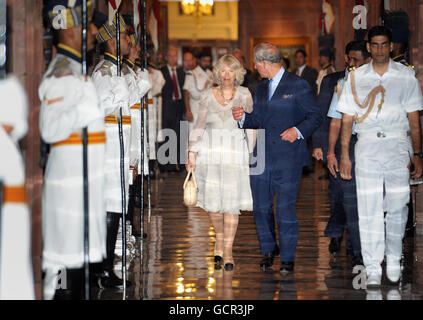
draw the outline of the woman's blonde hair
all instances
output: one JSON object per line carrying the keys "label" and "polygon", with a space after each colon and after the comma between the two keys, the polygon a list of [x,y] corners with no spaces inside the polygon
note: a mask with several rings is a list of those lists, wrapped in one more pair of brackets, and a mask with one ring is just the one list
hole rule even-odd
{"label": "woman's blonde hair", "polygon": [[235,86],[238,86],[242,84],[244,80],[244,77],[246,73],[246,71],[237,58],[231,54],[226,54],[220,58],[213,69],[213,73],[215,82],[219,85],[221,85],[220,72],[223,67],[223,66],[227,66],[235,71],[236,77],[235,82]]}

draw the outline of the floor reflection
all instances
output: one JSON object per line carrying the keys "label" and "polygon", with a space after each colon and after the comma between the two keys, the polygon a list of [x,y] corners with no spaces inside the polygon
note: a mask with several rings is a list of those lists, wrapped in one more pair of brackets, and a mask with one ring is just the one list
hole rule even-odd
{"label": "floor reflection", "polygon": [[[318,169],[315,174],[303,177],[298,198],[297,209],[300,229],[294,274],[284,276],[279,273],[279,256],[269,272],[261,272],[259,266],[261,258],[252,212],[246,212],[241,215],[237,234],[234,245],[235,271],[214,270],[213,252],[215,235],[205,212],[198,208],[186,208],[183,204],[182,186],[185,174],[168,175],[153,188],[155,203],[149,223],[146,216],[146,230],[148,237],[143,240],[137,239],[137,254],[130,267],[128,275],[133,284],[126,292],[126,299],[145,300],[163,299],[182,300],[200,299],[209,300],[306,300],[314,299],[355,300],[414,300],[423,298],[423,278],[422,273],[423,235],[404,239],[403,274],[399,284],[395,285],[389,283],[384,273],[382,280],[382,287],[378,290],[354,289],[354,276],[344,248],[335,260],[328,252],[329,239],[322,235],[329,216],[328,181],[315,178],[322,174]],[[92,289],[92,299],[119,300],[123,298],[122,291]]]}

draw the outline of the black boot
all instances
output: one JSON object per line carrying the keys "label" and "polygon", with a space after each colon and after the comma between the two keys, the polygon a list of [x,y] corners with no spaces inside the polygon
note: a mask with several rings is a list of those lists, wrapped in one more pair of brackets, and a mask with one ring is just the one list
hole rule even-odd
{"label": "black boot", "polygon": [[[114,252],[118,233],[119,229],[119,222],[121,215],[121,213],[107,212],[107,233],[106,246],[107,258],[103,262],[103,271],[98,279],[98,283],[99,287],[104,288],[116,288],[120,289],[123,288],[123,280],[120,279],[115,275],[113,266],[114,262]],[[127,280],[126,287],[130,286],[130,282]]]}
{"label": "black boot", "polygon": [[155,169],[154,171],[155,165],[155,160],[149,160],[149,171],[150,179],[154,180],[156,178]]}
{"label": "black boot", "polygon": [[[119,229],[119,222],[121,215],[120,213],[107,212],[107,229],[106,246],[106,250],[107,256],[103,263],[102,268],[102,272],[99,277],[98,284],[101,287],[110,287],[103,284],[112,275],[114,275],[113,269],[114,261],[114,252],[118,233]],[[122,285],[122,280],[120,284]]]}

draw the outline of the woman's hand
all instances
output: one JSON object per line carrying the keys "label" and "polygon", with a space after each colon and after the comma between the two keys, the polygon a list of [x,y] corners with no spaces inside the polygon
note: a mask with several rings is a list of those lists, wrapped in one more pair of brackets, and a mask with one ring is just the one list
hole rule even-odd
{"label": "woman's hand", "polygon": [[189,171],[192,169],[194,172],[196,165],[196,154],[193,152],[189,152],[188,155],[188,163],[186,165],[186,170]]}

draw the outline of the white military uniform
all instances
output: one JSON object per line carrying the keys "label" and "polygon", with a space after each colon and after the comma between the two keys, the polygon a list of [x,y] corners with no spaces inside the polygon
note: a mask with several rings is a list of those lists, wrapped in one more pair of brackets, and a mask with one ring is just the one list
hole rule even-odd
{"label": "white military uniform", "polygon": [[158,133],[161,128],[161,118],[162,100],[161,95],[162,89],[165,83],[165,80],[161,71],[153,68],[152,67],[149,71],[150,80],[152,85],[152,87],[148,93],[148,108],[149,122],[150,160],[156,160],[156,141],[160,141],[158,138]]}
{"label": "white military uniform", "polygon": [[[390,60],[388,70],[381,76],[375,72],[372,63],[366,64],[355,70],[355,84],[359,103],[363,103],[370,91],[380,84],[386,89],[384,102],[378,115],[378,106],[381,101],[381,94],[377,94],[373,110],[362,123],[356,123],[356,131],[358,135],[358,141],[355,148],[357,193],[360,235],[363,259],[367,272],[381,275],[381,266],[385,252],[388,259],[399,262],[402,252],[402,242],[408,214],[407,204],[409,200],[409,171],[407,167],[410,161],[410,153],[412,149],[407,133],[410,129],[407,114],[422,109],[423,102],[420,86],[413,69]],[[337,110],[348,115],[362,117],[367,110],[359,107],[354,100],[352,93],[350,75],[343,89]],[[386,249],[385,246],[384,205],[386,213]]]}
{"label": "white military uniform", "polygon": [[122,213],[121,188],[120,155],[120,148],[118,122],[120,108],[122,108],[122,120],[124,151],[124,172],[126,196],[126,208],[128,205],[128,196],[129,182],[131,178],[129,169],[130,165],[136,165],[130,162],[131,120],[129,104],[130,94],[128,85],[125,78],[117,76],[117,65],[113,62],[117,59],[106,52],[104,60],[100,61],[94,69],[92,76],[99,98],[101,108],[105,117],[106,138],[105,165],[105,188],[106,210],[108,212]]}
{"label": "white military uniform", "polygon": [[[4,100],[0,107],[0,148],[2,152],[0,159],[0,179],[3,184],[3,201],[1,210],[0,251],[0,300],[34,300],[33,270],[31,256],[31,217],[25,197],[25,167],[17,142],[27,133],[27,102],[25,93],[19,82],[15,77],[12,76],[6,80],[0,82],[0,95]],[[9,136],[3,128],[2,124],[12,126],[13,129]]]}
{"label": "white military uniform", "polygon": [[[130,153],[131,164],[137,163],[138,173],[139,175],[141,172],[141,121],[140,102],[142,97],[150,90],[151,86],[148,73],[147,71],[143,71],[139,68],[136,73],[128,64],[124,63],[122,70],[128,85],[130,97],[129,101],[132,124],[131,142]],[[148,174],[148,158],[146,152],[146,145],[144,142],[144,174]],[[146,122],[145,121],[144,136],[146,140]]]}
{"label": "white military uniform", "polygon": [[45,75],[39,88],[39,97],[41,101],[40,120],[39,124],[41,135],[45,142],[52,145],[45,172],[43,194],[43,257],[42,268],[47,271],[44,299],[52,299],[57,283],[53,275],[61,268],[81,268],[84,261],[84,231],[82,129],[88,126],[88,169],[89,191],[89,248],[90,262],[101,262],[106,255],[106,213],[104,205],[104,163],[105,143],[104,118],[100,108],[95,88],[91,80],[83,81],[81,74],[81,63],[59,45],[58,53],[51,63]]}
{"label": "white military uniform", "polygon": [[203,92],[212,87],[213,83],[213,73],[209,70],[204,71],[199,65],[189,72],[187,72],[184,84],[183,89],[189,91],[189,98],[190,108],[194,118],[193,122],[189,122],[189,131],[192,131],[196,122],[198,118],[200,107],[200,100]]}

